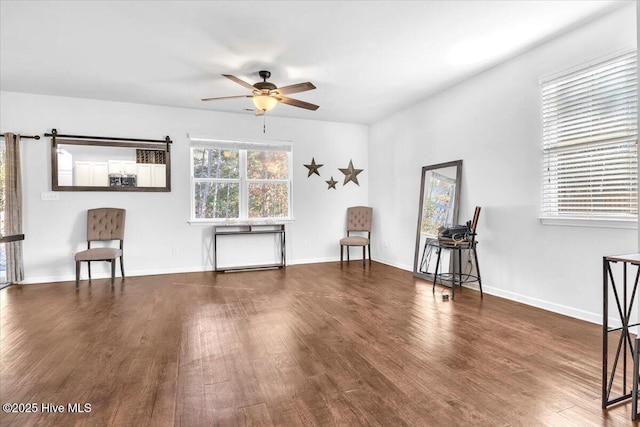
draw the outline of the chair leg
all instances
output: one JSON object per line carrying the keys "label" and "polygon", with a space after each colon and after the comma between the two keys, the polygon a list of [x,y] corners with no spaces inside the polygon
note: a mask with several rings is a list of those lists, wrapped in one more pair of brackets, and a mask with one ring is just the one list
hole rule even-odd
{"label": "chair leg", "polygon": [[451,277],[452,283],[452,287],[451,285],[452,292],[451,299],[454,300],[455,296],[456,276],[455,272],[456,268],[455,264],[455,256],[456,254],[454,250],[451,250],[450,252],[452,259],[452,261],[450,261],[450,266],[451,264],[453,268],[452,273],[452,279]]}
{"label": "chair leg", "polygon": [[351,261],[350,260],[350,246],[347,245],[346,248],[347,258],[347,262]]}
{"label": "chair leg", "polygon": [[362,250],[362,257],[363,269],[366,265],[366,246],[363,245]]}
{"label": "chair leg", "polygon": [[[435,287],[438,275],[438,270],[440,262],[441,254],[441,248],[438,248],[437,251],[437,257],[434,275],[433,281],[432,292],[435,292]],[[442,284],[442,279],[441,282]]]}
{"label": "chair leg", "polygon": [[87,262],[88,266],[88,272],[89,280],[90,282],[92,278],[91,273],[91,262],[89,261]]}
{"label": "chair leg", "polygon": [[[458,261],[458,281],[460,286],[460,290],[462,290],[462,285],[463,281],[462,276],[462,252],[460,248],[459,247],[457,251]],[[455,285],[455,280],[454,282],[454,287]]]}
{"label": "chair leg", "polygon": [[80,261],[76,261],[76,277],[75,286],[77,290],[79,288],[79,284],[80,268]]}
{"label": "chair leg", "polygon": [[115,273],[115,264],[116,260],[115,258],[111,260],[111,283],[112,287],[114,285]]}
{"label": "chair leg", "polygon": [[124,280],[125,277],[123,262],[123,258],[121,255],[120,259],[121,275]]}
{"label": "chair leg", "polygon": [[343,262],[343,258],[344,246],[342,245],[340,245],[340,261],[342,265]]}
{"label": "chair leg", "polygon": [[[456,255],[455,251],[449,251],[449,252],[453,258],[453,271],[451,273],[451,300],[454,300],[456,297]],[[451,266],[452,264],[450,259],[449,262],[449,266]]]}
{"label": "chair leg", "polygon": [[420,264],[419,271],[423,273],[428,273],[428,271],[427,258],[428,242],[428,238],[425,242],[423,249],[421,260]]}
{"label": "chair leg", "polygon": [[462,282],[463,284],[462,275],[462,253],[461,249],[458,249],[458,280],[461,290],[462,288]]}
{"label": "chair leg", "polygon": [[483,298],[483,292],[482,287],[480,270],[478,260],[477,253],[475,247],[472,249],[474,256],[474,260],[475,262],[477,275],[479,287],[481,294],[481,298]]}
{"label": "chair leg", "polygon": [[371,252],[370,243],[368,246],[369,261],[369,265],[371,265]]}

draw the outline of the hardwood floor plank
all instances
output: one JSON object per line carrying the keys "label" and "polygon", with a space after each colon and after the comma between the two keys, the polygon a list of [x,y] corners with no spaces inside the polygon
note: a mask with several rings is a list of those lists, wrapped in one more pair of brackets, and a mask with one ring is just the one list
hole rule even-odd
{"label": "hardwood floor plank", "polygon": [[341,392],[340,394],[330,396],[327,402],[329,410],[331,414],[333,425],[340,426],[365,426],[370,424],[365,422],[364,418],[358,418],[357,411]]}
{"label": "hardwood floor plank", "polygon": [[248,426],[273,426],[269,413],[265,404],[264,403],[255,405],[241,408],[239,411],[242,416],[242,420],[241,425]]}
{"label": "hardwood floor plank", "polygon": [[290,397],[287,393],[287,389],[276,367],[272,362],[270,358],[266,357],[252,361],[252,367],[259,385],[263,400],[267,405],[271,419],[275,425],[303,425],[301,420]]}
{"label": "hardwood floor plank", "polygon": [[225,361],[229,369],[231,377],[230,380],[234,394],[234,400],[237,407],[253,406],[264,403],[257,377],[256,376],[251,365],[251,354],[247,360],[239,349],[231,349],[225,352]]}

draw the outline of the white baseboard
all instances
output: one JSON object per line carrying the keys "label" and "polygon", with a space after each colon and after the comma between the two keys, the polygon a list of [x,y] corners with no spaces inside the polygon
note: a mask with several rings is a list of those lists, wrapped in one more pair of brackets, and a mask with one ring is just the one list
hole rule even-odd
{"label": "white baseboard", "polygon": [[[58,276],[46,276],[30,277],[26,279],[19,284],[26,285],[37,284],[62,282],[71,281],[75,281],[75,275],[62,275]],[[100,274],[95,274],[94,278],[98,279],[102,278]]]}
{"label": "white baseboard", "polygon": [[295,265],[310,264],[321,263],[332,262],[336,262],[340,260],[339,257],[333,257],[313,258],[303,259],[291,260],[287,260],[287,265]]}
{"label": "white baseboard", "polygon": [[413,267],[410,265],[400,263],[393,261],[387,259],[374,257],[373,261],[377,262],[397,268],[407,271],[413,272]]}
{"label": "white baseboard", "polygon": [[[131,271],[125,271],[127,277],[146,276],[152,275],[185,273],[194,272],[211,271],[213,267],[207,266],[206,268],[202,266],[195,266],[191,267],[170,268],[158,269],[150,269]],[[75,281],[75,274],[70,274],[66,275],[30,277],[23,281],[22,284],[35,284],[60,282]],[[92,274],[92,279],[107,279],[111,277],[109,273],[101,272]],[[85,274],[81,275],[81,280],[87,280],[88,278],[85,271]],[[116,279],[120,278],[118,268],[116,271]]]}
{"label": "white baseboard", "polygon": [[[483,285],[483,292],[489,294],[496,296],[546,310],[559,314],[597,324],[602,324],[602,314],[587,311],[528,296],[485,285]],[[616,319],[610,319],[610,326],[615,327]]]}

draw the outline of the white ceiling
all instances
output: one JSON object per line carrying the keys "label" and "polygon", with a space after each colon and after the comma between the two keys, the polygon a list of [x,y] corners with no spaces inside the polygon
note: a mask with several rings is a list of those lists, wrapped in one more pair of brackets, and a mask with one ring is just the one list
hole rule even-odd
{"label": "white ceiling", "polygon": [[222,77],[222,73],[232,74],[252,83],[260,80],[256,72],[263,69],[273,72],[270,81],[280,86],[311,80],[318,89],[290,96],[320,105],[316,112],[280,104],[269,115],[367,124],[417,102],[436,92],[555,35],[631,1],[414,1],[228,1],[0,1],[0,90],[236,112],[253,107],[249,99],[202,102],[200,98],[248,94],[246,89]]}

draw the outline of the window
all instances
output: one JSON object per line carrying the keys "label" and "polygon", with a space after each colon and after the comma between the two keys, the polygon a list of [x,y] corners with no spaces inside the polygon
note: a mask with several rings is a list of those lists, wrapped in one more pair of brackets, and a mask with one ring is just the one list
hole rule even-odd
{"label": "window", "polygon": [[629,52],[590,66],[542,81],[543,162],[542,218],[569,218],[599,220],[637,220],[638,215],[637,80],[637,60],[635,52]]}
{"label": "window", "polygon": [[192,220],[197,221],[224,220],[251,221],[283,219],[291,219],[291,145],[275,143],[237,142],[191,137]]}

